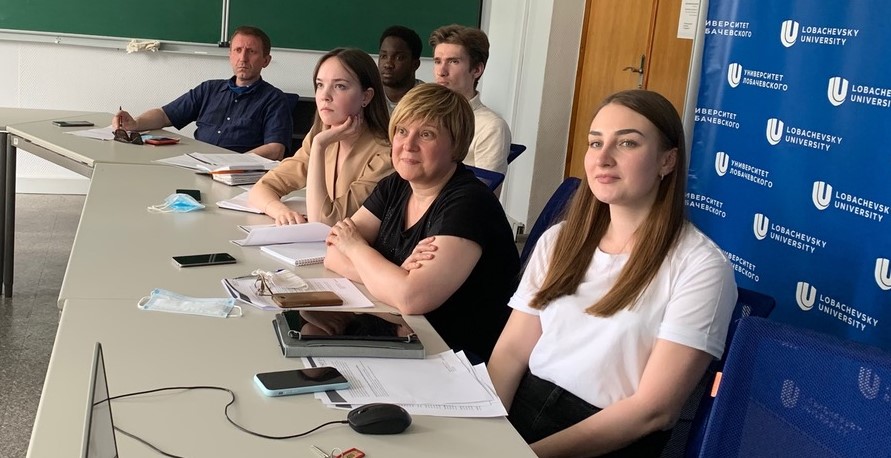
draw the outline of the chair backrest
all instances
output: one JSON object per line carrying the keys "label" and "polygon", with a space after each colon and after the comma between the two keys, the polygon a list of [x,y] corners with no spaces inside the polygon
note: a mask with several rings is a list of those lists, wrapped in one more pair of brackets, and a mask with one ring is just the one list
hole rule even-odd
{"label": "chair backrest", "polygon": [[488,188],[494,192],[503,181],[505,177],[505,175],[499,172],[479,168],[473,166],[465,165],[466,168],[472,171],[477,178],[485,184]]}
{"label": "chair backrest", "polygon": [[314,121],[316,110],[315,98],[311,97],[302,97],[295,94],[285,93],[292,116],[293,129],[292,138],[292,143],[289,148],[285,153],[284,157],[291,157],[302,145],[303,140],[311,128]]}
{"label": "chair backrest", "polygon": [[568,177],[561,184],[552,195],[548,201],[529,232],[520,257],[521,265],[525,266],[527,259],[532,252],[537,241],[544,232],[553,225],[560,221],[566,206],[581,182],[580,178],[572,177]]}
{"label": "chair backrest", "polygon": [[850,457],[891,456],[891,353],[829,335],[757,318],[745,318],[740,323],[728,355],[717,397],[707,427],[701,456],[743,456],[747,457],[788,456],[817,456]]}
{"label": "chair backrest", "polygon": [[[711,388],[717,372],[722,371],[740,320],[749,316],[767,318],[775,307],[776,302],[774,298],[768,295],[744,288],[738,286],[738,298],[731,317],[725,342],[725,350],[721,359],[713,361],[700,381],[693,393],[685,403],[676,430],[678,437],[675,447],[681,447],[684,443],[685,457],[694,457],[699,455],[708,421],[714,401],[711,395]],[[684,437],[680,436],[686,428],[689,433]],[[673,433],[671,442],[675,442],[675,434]],[[685,428],[684,421],[688,423]]]}
{"label": "chair backrest", "polygon": [[525,145],[511,143],[509,153],[507,160],[508,164],[512,162],[521,154],[527,149]]}

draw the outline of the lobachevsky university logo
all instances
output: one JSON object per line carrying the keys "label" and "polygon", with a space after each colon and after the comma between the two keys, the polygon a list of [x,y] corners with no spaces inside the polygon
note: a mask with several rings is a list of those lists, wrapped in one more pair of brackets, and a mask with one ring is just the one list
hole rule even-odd
{"label": "lobachevsky university logo", "polygon": [[809,311],[813,308],[816,298],[817,289],[806,282],[798,281],[796,288],[796,302],[801,309],[805,311]]}
{"label": "lobachevsky university logo", "polygon": [[860,367],[858,373],[858,387],[862,395],[867,399],[875,399],[879,393],[881,385],[881,377],[871,368]]}
{"label": "lobachevsky university logo", "polygon": [[756,213],[754,217],[753,226],[753,231],[756,239],[760,240],[764,240],[767,236],[769,228],[770,221],[768,217],[760,213]]}
{"label": "lobachevsky university logo", "polygon": [[742,73],[743,67],[738,63],[731,63],[728,67],[727,76],[727,80],[729,84],[732,88],[736,88],[740,83],[742,77]]}
{"label": "lobachevsky university logo", "polygon": [[844,103],[847,95],[849,84],[848,79],[837,76],[829,79],[827,91],[827,97],[832,105],[837,107]]}
{"label": "lobachevsky university logo", "polygon": [[816,208],[821,211],[826,209],[830,206],[832,199],[832,193],[833,189],[831,185],[822,181],[816,181],[813,183],[812,196],[812,200]]}
{"label": "lobachevsky university logo", "polygon": [[782,140],[782,136],[784,128],[784,122],[776,118],[770,118],[767,120],[766,131],[766,137],[769,144],[776,146]]}
{"label": "lobachevsky university logo", "polygon": [[788,48],[794,45],[797,40],[800,26],[798,22],[790,19],[782,22],[780,34],[780,40],[783,46]]}
{"label": "lobachevsky university logo", "polygon": [[729,165],[730,159],[729,155],[725,152],[721,151],[716,153],[715,162],[715,167],[716,171],[719,176],[723,176],[727,173]]}
{"label": "lobachevsky university logo", "polygon": [[878,286],[883,290],[891,290],[891,267],[891,261],[887,258],[877,258],[875,265],[875,279]]}

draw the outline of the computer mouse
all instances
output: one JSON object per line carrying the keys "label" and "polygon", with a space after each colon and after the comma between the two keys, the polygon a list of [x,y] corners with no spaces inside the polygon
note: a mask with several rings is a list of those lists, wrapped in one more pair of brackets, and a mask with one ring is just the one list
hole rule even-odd
{"label": "computer mouse", "polygon": [[347,418],[349,425],[356,431],[363,434],[397,434],[402,432],[410,425],[412,420],[410,414],[400,406],[394,404],[380,403],[374,403],[361,406],[349,412]]}

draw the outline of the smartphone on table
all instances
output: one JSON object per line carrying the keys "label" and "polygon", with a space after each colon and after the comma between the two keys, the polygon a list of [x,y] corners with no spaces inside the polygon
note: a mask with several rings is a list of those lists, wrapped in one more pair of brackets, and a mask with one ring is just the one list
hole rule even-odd
{"label": "smartphone on table", "polygon": [[282,308],[310,307],[317,306],[335,306],[343,304],[343,300],[335,293],[331,291],[309,291],[305,292],[281,293],[272,295],[273,301]]}
{"label": "smartphone on table", "polygon": [[66,121],[58,120],[53,122],[53,124],[59,127],[85,127],[94,126],[94,123],[87,121],[83,120],[75,121]]}
{"label": "smartphone on table", "polygon": [[144,138],[144,142],[151,145],[166,145],[177,144],[180,140],[177,138],[166,137],[152,136],[147,136]]}
{"label": "smartphone on table", "polygon": [[343,375],[334,367],[319,367],[273,372],[259,373],[254,376],[254,380],[259,389],[267,396],[281,396],[308,393],[320,391],[345,389],[349,388],[349,383]]}
{"label": "smartphone on table", "polygon": [[236,259],[228,253],[213,253],[209,254],[200,254],[192,255],[174,256],[173,259],[176,264],[180,267],[189,267],[228,264],[235,263]]}

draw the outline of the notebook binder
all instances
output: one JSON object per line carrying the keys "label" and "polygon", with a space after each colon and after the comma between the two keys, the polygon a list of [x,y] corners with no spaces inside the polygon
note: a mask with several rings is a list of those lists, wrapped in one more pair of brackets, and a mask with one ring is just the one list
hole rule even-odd
{"label": "notebook binder", "polygon": [[319,356],[342,357],[372,357],[418,359],[424,359],[426,354],[424,347],[420,340],[408,341],[341,340],[337,339],[307,340],[299,340],[288,335],[290,329],[284,316],[278,312],[272,324],[284,357],[302,357]]}

